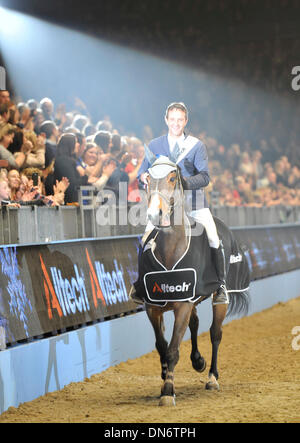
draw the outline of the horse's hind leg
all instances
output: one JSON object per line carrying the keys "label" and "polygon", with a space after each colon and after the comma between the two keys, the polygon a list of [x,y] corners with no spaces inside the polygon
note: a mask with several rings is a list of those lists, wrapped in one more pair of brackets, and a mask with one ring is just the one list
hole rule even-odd
{"label": "horse's hind leg", "polygon": [[227,310],[228,306],[227,304],[217,304],[213,306],[213,321],[210,330],[210,334],[212,346],[212,355],[211,366],[209,372],[209,379],[206,385],[206,389],[210,389],[211,390],[215,389],[219,389],[218,379],[219,377],[217,366],[218,349],[222,338],[222,324],[226,315]]}
{"label": "horse's hind leg", "polygon": [[201,355],[198,349],[198,342],[197,344],[198,337],[198,333],[199,321],[196,309],[195,305],[192,310],[189,325],[190,330],[191,334],[191,339],[192,349],[190,358],[191,358],[193,368],[200,373],[204,371],[206,367],[206,363],[204,358]]}
{"label": "horse's hind leg", "polygon": [[164,336],[164,329],[163,314],[161,310],[154,307],[147,307],[147,314],[150,321],[154,330],[156,341],[155,345],[160,357],[161,366],[162,370],[161,376],[164,381],[166,379],[167,369],[168,365],[167,364],[166,355],[168,344]]}

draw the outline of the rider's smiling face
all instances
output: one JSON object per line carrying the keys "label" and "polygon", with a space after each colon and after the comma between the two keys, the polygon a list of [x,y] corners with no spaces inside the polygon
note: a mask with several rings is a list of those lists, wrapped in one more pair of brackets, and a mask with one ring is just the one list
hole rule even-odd
{"label": "rider's smiling face", "polygon": [[166,117],[165,121],[168,127],[170,136],[176,138],[180,137],[183,133],[185,127],[187,123],[187,120],[185,112],[179,109],[173,109],[168,112],[168,116]]}

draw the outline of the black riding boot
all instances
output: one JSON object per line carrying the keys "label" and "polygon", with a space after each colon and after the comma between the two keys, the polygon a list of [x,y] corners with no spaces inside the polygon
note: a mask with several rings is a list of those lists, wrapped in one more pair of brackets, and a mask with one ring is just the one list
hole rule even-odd
{"label": "black riding boot", "polygon": [[226,287],[226,270],[225,253],[223,244],[220,239],[220,245],[218,249],[214,248],[211,248],[213,262],[215,266],[218,279],[219,285],[216,298],[218,303],[228,303],[229,299],[228,300],[228,295]]}

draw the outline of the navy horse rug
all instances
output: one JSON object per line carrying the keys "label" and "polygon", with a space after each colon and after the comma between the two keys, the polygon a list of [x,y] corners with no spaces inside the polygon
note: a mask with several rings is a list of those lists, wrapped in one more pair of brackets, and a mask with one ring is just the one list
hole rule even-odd
{"label": "navy horse rug", "polygon": [[[136,290],[146,303],[164,306],[167,302],[184,301],[197,302],[207,298],[215,292],[219,286],[215,268],[212,259],[211,252],[206,233],[202,226],[196,225],[194,220],[189,218],[188,246],[183,255],[171,269],[166,269],[155,256],[156,240],[159,230],[153,229],[144,244],[139,257],[139,277],[135,285]],[[219,237],[223,242],[225,252],[227,273],[226,282],[228,293],[237,292],[246,292],[249,288],[250,276],[248,263],[243,251],[235,239],[233,234],[221,220],[214,217]],[[197,236],[191,234],[197,228]]]}

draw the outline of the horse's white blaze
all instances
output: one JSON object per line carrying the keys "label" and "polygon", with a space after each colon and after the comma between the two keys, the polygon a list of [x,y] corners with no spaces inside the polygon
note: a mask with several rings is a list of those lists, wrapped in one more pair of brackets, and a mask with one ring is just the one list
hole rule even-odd
{"label": "horse's white blaze", "polygon": [[154,194],[151,199],[150,203],[147,210],[147,215],[149,219],[154,219],[158,217],[159,215],[159,213],[160,199],[158,194]]}

